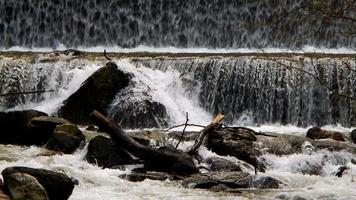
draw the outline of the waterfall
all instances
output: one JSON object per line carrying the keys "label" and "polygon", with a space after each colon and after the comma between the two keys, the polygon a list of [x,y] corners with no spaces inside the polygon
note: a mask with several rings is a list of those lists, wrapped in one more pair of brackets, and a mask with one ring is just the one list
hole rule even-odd
{"label": "waterfall", "polygon": [[[243,48],[260,48],[275,47],[293,49],[300,48],[308,45],[321,48],[356,48],[356,39],[353,33],[356,28],[356,24],[344,18],[329,18],[316,10],[322,8],[338,10],[345,8],[343,1],[320,1],[296,0],[285,1],[257,0],[248,1],[244,0],[191,0],[183,1],[161,0],[110,0],[106,1],[92,0],[55,0],[51,1],[43,0],[2,0],[0,4],[0,34],[2,38],[0,42],[0,48],[6,49],[13,46],[30,47],[43,47],[58,48],[61,44],[70,47],[116,46],[130,48],[141,46],[158,47],[199,48],[226,48],[230,49]],[[351,18],[355,16],[355,12],[347,11],[342,13]]]}
{"label": "waterfall", "polygon": [[234,57],[173,58],[161,59],[138,59],[141,64],[150,68],[156,68],[164,71],[177,70],[181,72],[182,80],[185,80],[187,91],[199,91],[199,101],[201,106],[210,113],[216,114],[222,111],[226,116],[225,120],[233,124],[248,120],[255,124],[273,123],[290,124],[301,126],[333,124],[342,124],[346,126],[355,125],[356,117],[356,102],[352,99],[340,96],[344,95],[356,99],[356,71],[355,73],[356,63],[353,58],[341,57],[325,58],[297,56],[293,57],[279,56],[240,56]]}
{"label": "waterfall", "polygon": [[[220,112],[225,114],[225,121],[230,124],[260,125],[267,124],[277,124],[302,126],[335,124],[340,124],[344,126],[355,126],[356,118],[356,70],[356,62],[352,56],[342,55],[301,55],[293,54],[287,55],[277,54],[269,55],[257,54],[233,56],[224,55],[220,56],[199,56],[192,54],[185,57],[176,56],[146,57],[135,57],[116,60],[118,67],[122,70],[133,75],[130,86],[118,92],[108,109],[108,115],[114,117],[121,108],[130,105],[134,105],[138,102],[150,101],[162,104],[166,109],[170,119],[170,125],[184,122],[186,112],[190,113],[190,119],[198,123],[209,123],[212,116]],[[105,62],[90,57],[77,59],[60,58],[54,57],[58,60],[49,59],[44,55],[36,59],[0,59],[0,93],[4,94],[25,91],[54,90],[54,92],[11,96],[0,98],[0,110],[32,108],[38,109],[50,113],[54,113],[60,104],[80,87],[81,83],[85,80]]]}
{"label": "waterfall", "polygon": [[[89,76],[99,68],[98,64],[87,61],[84,61],[76,59],[68,61],[62,60],[61,59],[49,61],[40,56],[33,61],[26,59],[0,59],[0,94],[7,94],[9,95],[0,97],[0,110],[19,109],[27,109],[31,108],[40,110],[50,114],[55,113],[58,106],[70,95],[79,88],[82,82]],[[27,92],[34,92],[37,91],[49,91],[30,94],[11,95],[12,93]]]}

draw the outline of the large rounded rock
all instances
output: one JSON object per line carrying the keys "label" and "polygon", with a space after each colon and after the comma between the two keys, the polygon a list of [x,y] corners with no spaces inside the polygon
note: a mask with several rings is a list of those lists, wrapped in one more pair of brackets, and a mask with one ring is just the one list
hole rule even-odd
{"label": "large rounded rock", "polygon": [[156,128],[167,127],[169,118],[165,106],[160,103],[153,100],[151,96],[148,95],[146,91],[142,92],[138,92],[133,88],[127,88],[119,93],[117,97],[111,106],[109,110],[109,114],[111,118],[115,119],[119,123],[121,127],[130,129],[141,128]]}
{"label": "large rounded rock", "polygon": [[54,133],[52,137],[48,142],[46,146],[47,149],[58,151],[65,153],[73,153],[80,145],[85,139],[85,137],[76,125],[70,124],[61,124],[63,125],[59,125],[54,129]]}
{"label": "large rounded rock", "polygon": [[217,154],[226,156],[228,155],[233,156],[250,164],[260,171],[265,171],[265,166],[257,159],[261,155],[261,151],[254,146],[253,141],[250,137],[246,138],[243,135],[242,138],[239,132],[234,132],[230,130],[221,129],[209,134],[207,138],[207,147]]}
{"label": "large rounded rock", "polygon": [[6,188],[11,196],[12,200],[48,200],[47,193],[43,187],[37,180],[36,178],[32,176],[25,173],[12,173],[7,179],[7,188]]}
{"label": "large rounded rock", "polygon": [[127,164],[131,164],[132,163],[132,159],[130,155],[125,151],[120,148],[111,141],[110,139],[103,136],[97,136],[89,142],[88,149],[85,159],[90,163],[92,163],[105,168],[110,168],[115,166]]}
{"label": "large rounded rock", "polygon": [[74,184],[71,178],[64,174],[43,169],[36,169],[25,167],[10,167],[2,170],[2,175],[4,179],[4,184],[5,188],[9,188],[9,179],[12,174],[19,173],[23,173],[27,174],[36,178],[37,180],[43,187],[46,190],[48,198],[51,200],[64,200],[68,199],[72,192],[74,188]]}
{"label": "large rounded rock", "polygon": [[251,186],[255,188],[264,189],[278,189],[278,188],[287,186],[286,184],[279,180],[275,178],[268,176],[262,175],[257,175],[253,177]]}
{"label": "large rounded rock", "polygon": [[112,62],[108,62],[105,67],[102,68],[97,71],[84,82],[81,87],[66,100],[65,101],[63,106],[59,110],[58,114],[63,117],[70,120],[75,123],[80,123],[85,124],[89,122],[90,118],[89,114],[95,109],[102,113],[106,113],[108,106],[112,101],[119,90],[125,87],[129,84],[130,75],[118,69],[118,66]]}
{"label": "large rounded rock", "polygon": [[210,170],[213,171],[241,171],[241,169],[239,165],[234,162],[230,161],[226,159],[215,157],[211,157],[213,158],[208,158],[206,161],[206,163],[210,165]]}
{"label": "large rounded rock", "polygon": [[311,128],[307,131],[306,136],[307,137],[311,139],[326,139],[328,138],[333,139],[339,141],[345,141],[344,135],[343,134],[339,132],[329,131],[323,130],[318,127],[314,127],[312,128]]}
{"label": "large rounded rock", "polygon": [[0,112],[0,143],[5,144],[11,144],[34,145],[42,145],[46,143],[53,133],[49,131],[45,128],[37,126],[33,126],[30,122],[33,118],[43,116],[47,116],[47,114],[39,111],[33,110],[26,110],[22,111]]}

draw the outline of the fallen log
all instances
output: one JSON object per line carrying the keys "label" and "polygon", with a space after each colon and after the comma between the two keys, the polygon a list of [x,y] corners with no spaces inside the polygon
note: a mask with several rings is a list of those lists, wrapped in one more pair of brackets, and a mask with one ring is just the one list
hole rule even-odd
{"label": "fallen log", "polygon": [[107,118],[97,111],[94,110],[91,115],[95,123],[111,136],[111,140],[123,149],[124,149],[131,154],[144,161],[145,168],[154,171],[158,171],[167,172],[179,175],[188,175],[193,174],[199,172],[194,163],[192,156],[186,153],[179,151],[171,149],[165,148],[161,150],[141,145],[126,134],[124,130],[115,122]]}

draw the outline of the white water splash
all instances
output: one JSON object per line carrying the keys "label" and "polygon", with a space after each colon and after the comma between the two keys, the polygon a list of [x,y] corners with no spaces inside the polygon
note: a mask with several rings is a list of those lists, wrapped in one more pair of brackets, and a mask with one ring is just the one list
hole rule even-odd
{"label": "white water splash", "polygon": [[[134,75],[133,79],[134,85],[132,89],[135,95],[134,98],[145,98],[139,95],[144,95],[152,97],[152,100],[160,103],[164,105],[170,118],[170,124],[180,124],[185,122],[187,111],[189,114],[190,123],[195,123],[206,124],[210,123],[212,117],[203,109],[198,104],[197,96],[189,96],[183,87],[183,83],[180,79],[180,73],[174,70],[168,70],[164,72],[159,70],[156,70],[141,66],[132,64],[127,58],[116,62],[120,70],[130,73]],[[112,106],[116,106],[114,101]],[[110,114],[110,107],[109,112]]]}
{"label": "white water splash", "polygon": [[[218,48],[214,49],[210,48],[179,48],[171,46],[165,47],[152,47],[141,45],[134,48],[123,48],[119,46],[114,46],[94,46],[90,47],[82,46],[78,46],[76,49],[87,52],[104,52],[105,49],[107,52],[124,53],[148,52],[155,53],[211,53],[215,54],[224,53],[301,53],[299,54],[308,53],[343,54],[355,54],[356,50],[349,48],[320,48],[307,45],[303,47],[294,49],[280,48],[263,48],[259,49],[255,48]],[[8,48],[0,48],[0,51],[9,52],[9,51],[26,52],[50,52],[55,50],[60,51],[70,49],[63,44],[59,44],[56,48],[37,47],[29,48],[25,47],[15,46]]]}

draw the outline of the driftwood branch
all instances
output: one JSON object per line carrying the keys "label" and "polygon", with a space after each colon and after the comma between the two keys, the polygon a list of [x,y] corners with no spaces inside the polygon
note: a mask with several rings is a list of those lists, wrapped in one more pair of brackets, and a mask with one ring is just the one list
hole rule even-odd
{"label": "driftwood branch", "polygon": [[107,118],[97,111],[93,111],[91,115],[95,123],[96,123],[106,131],[110,136],[113,142],[117,145],[124,149],[131,154],[141,159],[145,162],[145,168],[156,171],[162,171],[174,173],[180,175],[186,175],[195,173],[199,172],[195,165],[191,156],[186,153],[167,149],[161,150],[156,149],[149,147],[144,146],[137,142],[127,135],[117,123]]}
{"label": "driftwood branch", "polygon": [[182,132],[180,139],[177,144],[175,148],[176,149],[177,149],[180,143],[183,139],[187,125],[187,124],[189,120],[188,116],[188,112],[186,112],[186,120],[185,125]]}
{"label": "driftwood branch", "polygon": [[201,129],[200,134],[199,136],[195,142],[195,143],[191,149],[188,153],[190,155],[195,155],[199,147],[202,145],[204,138],[216,128],[221,125],[221,121],[224,119],[224,115],[222,114],[220,114],[216,116],[213,122],[202,130]]}
{"label": "driftwood branch", "polygon": [[196,124],[190,124],[186,123],[188,124],[182,124],[173,126],[163,131],[165,131],[166,132],[175,128],[181,127],[182,126],[193,126],[203,128],[207,127],[202,125]]}
{"label": "driftwood branch", "polygon": [[107,56],[106,49],[104,49],[104,57],[110,61],[113,60]]}

